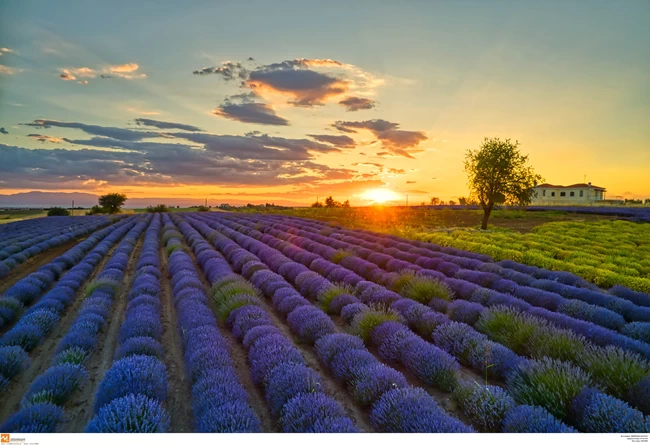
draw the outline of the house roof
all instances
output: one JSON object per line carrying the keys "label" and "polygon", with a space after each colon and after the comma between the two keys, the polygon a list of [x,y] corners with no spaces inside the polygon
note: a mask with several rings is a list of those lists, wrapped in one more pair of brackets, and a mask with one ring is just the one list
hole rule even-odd
{"label": "house roof", "polygon": [[605,191],[606,189],[605,188],[589,184],[581,183],[566,186],[547,184],[549,183],[545,183],[537,186],[539,188],[591,188]]}

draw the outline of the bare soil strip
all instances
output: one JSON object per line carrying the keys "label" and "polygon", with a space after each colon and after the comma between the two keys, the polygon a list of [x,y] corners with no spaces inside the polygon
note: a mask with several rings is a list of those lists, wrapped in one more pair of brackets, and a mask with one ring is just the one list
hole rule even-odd
{"label": "bare soil strip", "polygon": [[182,340],[178,330],[176,311],[174,306],[172,289],[167,270],[168,259],[165,247],[161,245],[159,252],[161,263],[161,291],[162,317],[163,331],[162,342],[164,353],[163,361],[167,369],[168,384],[167,409],[171,419],[171,432],[181,432],[185,433],[194,431],[194,422],[191,404],[191,383],[186,377],[182,347]]}

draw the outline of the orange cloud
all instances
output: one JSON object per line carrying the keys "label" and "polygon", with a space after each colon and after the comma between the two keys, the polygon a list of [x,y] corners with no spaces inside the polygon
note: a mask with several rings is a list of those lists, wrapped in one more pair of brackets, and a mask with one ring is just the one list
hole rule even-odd
{"label": "orange cloud", "polygon": [[127,63],[122,65],[112,66],[110,67],[110,71],[114,73],[129,73],[135,71],[139,69],[139,65],[135,63]]}
{"label": "orange cloud", "polygon": [[47,142],[54,143],[58,143],[63,142],[61,138],[44,135],[36,134],[29,134],[28,137],[35,139],[40,142],[44,143]]}

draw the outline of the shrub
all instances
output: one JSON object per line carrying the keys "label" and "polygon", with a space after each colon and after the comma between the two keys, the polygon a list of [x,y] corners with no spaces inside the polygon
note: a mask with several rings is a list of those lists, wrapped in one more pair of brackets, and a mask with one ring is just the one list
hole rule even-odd
{"label": "shrub", "polygon": [[249,350],[249,358],[251,377],[256,384],[263,384],[266,380],[269,372],[280,363],[292,363],[305,364],[304,359],[298,350],[284,337],[272,335],[258,341]]}
{"label": "shrub", "polygon": [[272,413],[276,416],[280,414],[285,404],[291,399],[299,394],[323,392],[322,383],[321,379],[318,373],[304,365],[293,363],[284,363],[278,365],[270,371],[265,391],[267,403]]}
{"label": "shrub", "polygon": [[350,295],[350,296],[354,294],[354,290],[351,286],[343,284],[344,285],[334,285],[328,288],[323,290],[319,293],[317,297],[317,301],[319,305],[325,312],[330,313],[336,313],[340,312],[340,308],[338,312],[331,311],[333,310],[330,307],[333,301],[338,297],[342,295]]}
{"label": "shrub", "polygon": [[644,378],[636,385],[630,390],[627,400],[629,400],[632,405],[647,415],[650,415],[650,375]]}
{"label": "shrub", "polygon": [[260,326],[256,326],[252,328],[247,332],[242,341],[243,347],[249,348],[253,346],[257,340],[263,338],[268,335],[282,335],[280,329],[273,325],[264,325]]}
{"label": "shrub", "polygon": [[350,257],[354,257],[356,256],[355,252],[354,252],[350,250],[339,249],[333,254],[331,259],[330,260],[331,262],[335,264],[339,264],[343,259]]}
{"label": "shrub", "polygon": [[611,396],[602,393],[591,388],[587,388],[580,393],[573,401],[572,406],[572,413],[577,427],[583,431],[593,433],[616,433],[647,432],[644,416],[641,412],[632,408],[626,403]]}
{"label": "shrub", "polygon": [[358,377],[363,368],[379,363],[377,359],[369,352],[366,350],[349,349],[351,350],[341,350],[336,354],[333,357],[330,362],[330,369],[335,377],[345,382],[349,382]]}
{"label": "shrub", "polygon": [[17,325],[5,334],[0,341],[0,344],[4,346],[19,346],[25,350],[30,351],[36,347],[41,341],[43,337],[43,332],[37,325],[28,325]]}
{"label": "shrub", "polygon": [[19,346],[4,346],[0,348],[0,375],[8,381],[29,366],[29,355]]}
{"label": "shrub", "polygon": [[406,388],[408,385],[403,374],[383,364],[379,363],[377,364],[363,367],[356,376],[349,384],[353,396],[358,403],[363,406],[371,405],[386,392],[394,388]]}
{"label": "shrub", "polygon": [[463,411],[473,423],[479,425],[482,431],[495,432],[500,431],[502,423],[508,410],[515,406],[515,402],[506,391],[499,387],[493,386],[486,386],[475,383],[465,383],[457,386],[454,393]]}
{"label": "shrub", "polygon": [[502,431],[508,433],[577,433],[574,429],[565,425],[543,408],[537,406],[521,405],[512,408],[505,414]]}
{"label": "shrub", "polygon": [[112,401],[130,394],[141,394],[164,403],[167,393],[167,385],[166,368],[158,359],[148,356],[134,355],[116,361],[106,373],[97,391],[95,403],[95,412]]}
{"label": "shrub", "polygon": [[363,342],[360,338],[347,334],[337,333],[327,335],[319,339],[315,344],[316,353],[321,361],[326,364],[329,365],[332,359],[340,352],[350,350],[366,350]]}
{"label": "shrub", "polygon": [[360,303],[353,303],[347,305],[342,308],[340,315],[347,323],[351,323],[356,316],[361,313],[369,310],[369,308],[366,304]]}
{"label": "shrub", "polygon": [[411,341],[404,344],[404,349],[402,353],[402,363],[414,374],[423,381],[433,386],[446,391],[451,391],[457,385],[460,366],[455,358],[446,352],[435,346],[419,338],[413,338]]}
{"label": "shrub", "polygon": [[295,332],[302,341],[309,343],[313,343],[325,335],[334,333],[336,331],[335,326],[331,319],[323,312],[310,305],[308,306],[301,306],[294,309],[287,317],[287,323],[293,332]]}
{"label": "shrub", "polygon": [[389,308],[384,308],[376,307],[369,310],[363,311],[355,315],[351,323],[353,333],[361,338],[366,344],[369,340],[373,329],[385,322],[391,321],[398,322],[402,322],[403,319],[399,313]]}
{"label": "shrub", "polygon": [[650,322],[632,322],[625,324],[621,330],[622,334],[634,339],[647,342],[650,342]]}
{"label": "shrub", "polygon": [[146,208],[146,211],[150,213],[165,213],[170,212],[170,208],[167,205],[163,204],[160,204],[156,205],[151,205]]}
{"label": "shrub", "polygon": [[520,364],[518,368],[511,373],[507,380],[508,387],[514,399],[519,403],[541,406],[560,419],[564,419],[568,417],[572,400],[587,386],[591,383],[589,375],[582,370],[573,366],[568,363],[546,358],[539,360],[533,360]]}
{"label": "shrub", "polygon": [[64,421],[64,412],[62,408],[50,403],[38,403],[22,409],[18,412],[10,416],[4,424],[0,427],[0,431],[12,433],[16,432],[25,433],[51,433],[55,432],[58,425]]}
{"label": "shrub", "polygon": [[393,389],[387,392],[373,405],[370,416],[371,423],[378,430],[384,432],[417,432],[422,433],[426,432],[441,433],[472,432],[472,429],[446,414],[422,388],[406,388],[402,389]]}
{"label": "shrub", "polygon": [[61,406],[66,402],[74,390],[81,386],[87,378],[87,374],[81,365],[64,364],[51,367],[36,379],[31,385],[21,401],[23,407],[41,403],[50,403]]}
{"label": "shrub", "polygon": [[87,425],[85,432],[90,433],[167,433],[170,429],[170,417],[159,401],[147,397],[141,394],[129,394],[123,397],[115,399],[100,409],[98,413]]}
{"label": "shrub", "polygon": [[580,366],[591,374],[595,381],[603,385],[606,391],[619,398],[625,399],[628,395],[631,388],[635,386],[642,379],[650,373],[650,363],[640,355],[630,351],[626,351],[614,346],[603,347],[588,345],[585,349],[583,353],[576,357],[576,361]]}
{"label": "shrub", "polygon": [[331,301],[328,307],[327,313],[340,315],[344,307],[350,304],[359,303],[359,300],[354,296],[350,294],[340,294]]}
{"label": "shrub", "polygon": [[53,207],[48,210],[47,215],[48,217],[53,216],[70,216],[70,212],[66,209],[61,207]]}
{"label": "shrub", "polygon": [[61,365],[65,364],[78,365],[82,365],[87,359],[91,355],[88,351],[78,347],[71,347],[57,354],[53,360],[53,365]]}
{"label": "shrub", "polygon": [[161,359],[163,358],[163,350],[162,346],[158,341],[150,337],[144,336],[142,337],[130,337],[119,347],[116,353],[116,359],[120,359],[132,355],[142,355],[154,357]]}
{"label": "shrub", "polygon": [[[280,426],[284,432],[303,433],[315,431],[315,424],[328,422],[330,427],[337,426],[333,429],[319,432],[358,432],[358,430],[351,420],[347,417],[344,410],[341,405],[328,396],[322,393],[304,393],[296,396],[287,402],[282,411],[279,421]],[[323,425],[317,429],[324,430]]]}
{"label": "shrub", "polygon": [[407,282],[408,283],[402,287],[401,295],[407,298],[426,304],[433,299],[440,299],[448,301],[452,301],[452,291],[446,284],[438,280],[426,277],[416,276]]}
{"label": "shrub", "polygon": [[22,317],[16,326],[29,325],[35,325],[42,331],[44,335],[50,332],[59,320],[59,316],[50,311],[46,310],[40,310],[38,311],[31,312]]}
{"label": "shrub", "polygon": [[[455,300],[448,304],[447,313],[452,320],[470,325],[474,325],[478,320],[481,314],[485,309],[482,305],[464,300]],[[439,302],[443,300],[435,300]]]}
{"label": "shrub", "polygon": [[120,282],[114,280],[108,279],[97,279],[87,284],[84,290],[84,297],[89,297],[94,291],[101,290],[108,293],[110,295],[116,295],[119,291],[121,287]]}
{"label": "shrub", "polygon": [[203,433],[250,433],[261,432],[261,425],[259,420],[246,401],[237,399],[233,400],[229,400],[224,403],[218,403],[206,405],[201,415],[196,417],[196,431]]}

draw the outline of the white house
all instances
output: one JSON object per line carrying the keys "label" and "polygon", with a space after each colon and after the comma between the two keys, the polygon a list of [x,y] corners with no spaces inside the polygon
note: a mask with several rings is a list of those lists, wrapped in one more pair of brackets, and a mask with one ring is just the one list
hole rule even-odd
{"label": "white house", "polygon": [[555,185],[545,183],[534,188],[536,195],[533,199],[532,205],[593,205],[604,199],[605,188],[592,185],[591,183],[580,183],[567,186]]}

